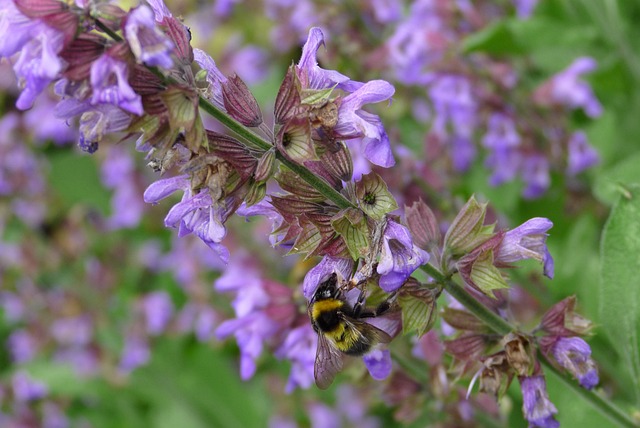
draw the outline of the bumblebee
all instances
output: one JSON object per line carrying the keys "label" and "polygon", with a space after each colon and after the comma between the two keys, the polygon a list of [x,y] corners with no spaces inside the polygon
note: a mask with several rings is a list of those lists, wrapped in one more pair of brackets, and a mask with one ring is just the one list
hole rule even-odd
{"label": "bumblebee", "polygon": [[325,389],[329,387],[336,375],[343,368],[343,355],[360,356],[368,352],[377,344],[390,342],[391,338],[387,333],[361,319],[366,318],[374,318],[388,311],[392,306],[392,298],[386,300],[376,307],[372,308],[364,306],[365,300],[365,292],[361,290],[359,297],[353,306],[347,302],[343,289],[339,286],[337,274],[333,273],[327,280],[319,284],[308,306],[308,312],[312,325],[318,336],[318,340],[314,371],[315,382],[320,389]]}

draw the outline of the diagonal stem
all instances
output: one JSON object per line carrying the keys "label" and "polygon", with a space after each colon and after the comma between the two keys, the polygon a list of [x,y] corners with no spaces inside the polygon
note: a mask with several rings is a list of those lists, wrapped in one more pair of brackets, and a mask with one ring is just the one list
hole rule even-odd
{"label": "diagonal stem", "polygon": [[[447,292],[496,333],[505,335],[518,329],[499,316],[481,303],[468,293],[460,285],[431,265],[421,265],[421,269],[444,287]],[[622,427],[638,427],[631,417],[609,400],[593,391],[586,390],[562,373],[541,354],[539,360],[545,367],[547,372],[551,372],[556,377],[566,386],[593,405],[598,411],[610,420]]]}

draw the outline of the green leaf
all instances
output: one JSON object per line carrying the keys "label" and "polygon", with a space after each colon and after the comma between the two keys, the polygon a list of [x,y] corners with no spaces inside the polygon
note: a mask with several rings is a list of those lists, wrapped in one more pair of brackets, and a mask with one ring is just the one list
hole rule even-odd
{"label": "green leaf", "polygon": [[610,205],[614,203],[618,198],[625,185],[632,183],[640,183],[640,168],[637,167],[640,165],[640,154],[636,153],[635,155],[626,158],[600,174],[595,184],[594,191],[596,197],[601,201]]}
{"label": "green leaf", "polygon": [[521,53],[522,49],[515,37],[510,27],[509,22],[505,20],[486,27],[480,31],[474,33],[464,39],[461,46],[464,53],[479,52],[483,52],[496,55],[517,54]]}
{"label": "green leaf", "polygon": [[640,403],[640,339],[638,335],[640,331],[640,265],[640,185],[630,185],[628,188],[629,194],[619,196],[618,200],[612,211],[603,231],[601,246],[600,305],[600,322],[605,333],[610,339],[624,364],[628,376],[634,379],[637,394],[635,403]]}

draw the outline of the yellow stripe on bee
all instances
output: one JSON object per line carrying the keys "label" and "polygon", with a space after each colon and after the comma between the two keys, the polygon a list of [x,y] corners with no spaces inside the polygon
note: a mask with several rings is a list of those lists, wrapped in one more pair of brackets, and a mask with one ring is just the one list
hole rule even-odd
{"label": "yellow stripe on bee", "polygon": [[313,305],[312,310],[312,316],[314,320],[320,317],[322,313],[330,312],[342,308],[344,304],[341,300],[335,299],[329,299],[325,300],[316,301]]}

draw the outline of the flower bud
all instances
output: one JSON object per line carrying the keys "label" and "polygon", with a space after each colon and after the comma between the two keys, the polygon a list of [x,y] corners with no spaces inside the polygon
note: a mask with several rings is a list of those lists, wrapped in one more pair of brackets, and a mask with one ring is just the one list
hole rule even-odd
{"label": "flower bud", "polygon": [[300,104],[299,86],[299,81],[295,72],[294,71],[294,66],[290,66],[280,87],[276,97],[274,109],[275,123],[278,125],[282,125],[295,116]]}
{"label": "flower bud", "polygon": [[222,83],[222,90],[224,105],[225,108],[230,115],[244,125],[250,127],[258,127],[263,121],[262,114],[259,106],[255,98],[241,78],[235,75]]}
{"label": "flower bud", "polygon": [[491,237],[494,227],[493,225],[483,225],[486,212],[486,204],[479,204],[473,195],[464,206],[453,221],[446,234],[444,240],[444,245],[445,251],[455,256],[466,254]]}
{"label": "flower bud", "polygon": [[276,158],[274,149],[270,149],[264,153],[258,162],[254,176],[255,181],[260,182],[265,182],[270,178],[274,171],[275,162],[275,158]]}
{"label": "flower bud", "polygon": [[245,197],[245,202],[247,206],[251,206],[261,201],[265,197],[266,193],[266,183],[262,182],[253,182],[250,186],[247,194]]}
{"label": "flower bud", "polygon": [[430,208],[421,199],[413,203],[411,207],[405,206],[405,213],[407,225],[413,236],[416,244],[423,248],[429,248],[430,246],[439,244],[441,237],[440,229],[434,214]]}

